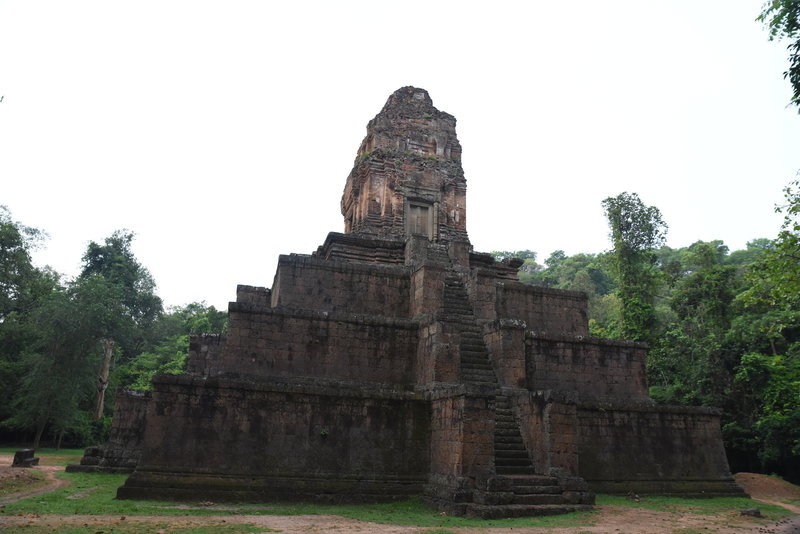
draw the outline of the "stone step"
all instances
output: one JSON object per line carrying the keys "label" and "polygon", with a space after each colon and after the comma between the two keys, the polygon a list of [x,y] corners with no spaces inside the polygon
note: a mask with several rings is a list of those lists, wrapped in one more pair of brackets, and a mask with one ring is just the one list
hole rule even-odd
{"label": "stone step", "polygon": [[462,310],[466,313],[472,313],[472,309],[468,303],[459,302],[455,301],[451,301],[445,300],[442,307],[445,310],[453,309],[458,310]]}
{"label": "stone step", "polygon": [[480,354],[473,352],[467,352],[461,351],[459,355],[460,355],[462,362],[466,362],[486,364],[491,367],[490,361],[488,359],[485,354]]}
{"label": "stone step", "polygon": [[491,364],[485,361],[482,361],[471,358],[467,358],[461,357],[460,362],[463,368],[469,368],[478,370],[489,371],[493,371]]}
{"label": "stone step", "polygon": [[497,381],[485,376],[465,375],[462,374],[462,381],[472,384],[477,385],[488,387],[494,387],[498,386]]}
{"label": "stone step", "polygon": [[519,434],[510,436],[502,435],[498,435],[495,433],[494,441],[496,449],[500,445],[514,445],[518,444],[524,447],[524,443],[521,436]]}
{"label": "stone step", "polygon": [[523,443],[521,441],[517,443],[498,443],[496,440],[494,444],[495,453],[502,451],[507,452],[519,452],[524,453],[527,457],[527,450]]}
{"label": "stone step", "polygon": [[526,450],[524,449],[495,449],[495,459],[508,458],[520,458],[529,460],[529,458]]}
{"label": "stone step", "polygon": [[495,465],[498,467],[510,467],[514,466],[525,467],[532,466],[531,460],[527,456],[518,458],[498,457],[496,454],[495,459]]}
{"label": "stone step", "polygon": [[527,517],[555,515],[593,509],[590,505],[531,505],[519,504],[497,505],[484,505],[473,503],[466,505],[466,515],[483,519],[494,519],[518,517]]}
{"label": "stone step", "polygon": [[476,328],[475,330],[468,330],[462,329],[460,333],[463,339],[467,339],[474,340],[478,341],[482,343],[483,335],[481,331]]}
{"label": "stone step", "polygon": [[514,504],[545,505],[564,504],[564,496],[560,494],[537,494],[515,495]]}
{"label": "stone step", "polygon": [[463,359],[461,363],[461,368],[464,369],[487,372],[492,372],[492,368],[491,365],[483,363],[467,362],[466,363]]}
{"label": "stone step", "polygon": [[468,337],[476,337],[483,338],[483,331],[479,327],[475,325],[475,323],[468,324],[462,325],[461,334]]}
{"label": "stone step", "polygon": [[521,440],[521,435],[519,429],[516,427],[512,428],[495,428],[495,437],[520,437]]}
{"label": "stone step", "polygon": [[562,490],[561,486],[557,485],[542,485],[540,486],[514,486],[513,491],[517,495],[540,494],[562,494]]}
{"label": "stone step", "polygon": [[557,478],[540,474],[538,475],[512,476],[510,477],[512,485],[516,487],[523,486],[557,486],[558,482]]}
{"label": "stone step", "polygon": [[490,365],[483,368],[466,367],[462,365],[462,371],[466,371],[469,374],[480,375],[490,377],[494,377],[494,373]]}
{"label": "stone step", "polygon": [[531,466],[496,466],[496,473],[499,475],[531,475],[535,474],[534,468]]}
{"label": "stone step", "polygon": [[484,368],[479,369],[468,367],[462,366],[462,371],[466,371],[468,374],[479,375],[490,377],[494,377],[494,373],[490,365]]}

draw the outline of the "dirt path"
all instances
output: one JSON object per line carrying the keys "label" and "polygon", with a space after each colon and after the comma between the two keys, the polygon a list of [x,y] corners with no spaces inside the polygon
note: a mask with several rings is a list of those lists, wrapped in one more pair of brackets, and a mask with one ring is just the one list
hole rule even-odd
{"label": "dirt path", "polygon": [[[68,485],[68,482],[57,478],[56,473],[64,470],[64,466],[40,466],[35,469],[46,475],[46,483],[40,486],[12,494],[4,497],[0,497],[0,505],[14,503],[24,498],[49,492]],[[0,469],[0,483],[2,483],[2,479],[6,477],[7,473],[14,474],[12,468],[3,466]],[[2,455],[0,455],[0,462],[2,462]]]}
{"label": "dirt path", "polygon": [[[710,517],[702,515],[640,509],[622,506],[600,506],[592,519],[592,526],[561,528],[448,528],[438,530],[462,534],[576,534],[581,533],[604,534],[694,534],[704,533],[733,534],[800,534],[800,515],[778,523],[755,519],[736,512]],[[155,532],[174,528],[247,523],[268,531],[279,531],[285,534],[313,533],[317,532],[398,534],[431,531],[430,527],[411,527],[370,523],[336,516],[309,515],[305,516],[275,516],[253,515],[227,516],[144,516],[118,517],[110,516],[46,515],[0,516],[0,531],[16,527],[33,526],[56,532],[66,526],[82,527],[95,532],[128,524],[151,524]],[[755,499],[784,507],[796,514],[800,513],[800,507],[781,501],[800,498],[800,488],[771,477],[761,475],[742,473],[736,478]],[[37,468],[47,475],[47,484],[34,489],[8,496],[0,500],[0,504],[14,502],[23,498],[51,491],[68,484],[54,476],[65,468],[58,466],[42,466]],[[11,456],[0,454],[0,481],[4,471],[10,470]]]}

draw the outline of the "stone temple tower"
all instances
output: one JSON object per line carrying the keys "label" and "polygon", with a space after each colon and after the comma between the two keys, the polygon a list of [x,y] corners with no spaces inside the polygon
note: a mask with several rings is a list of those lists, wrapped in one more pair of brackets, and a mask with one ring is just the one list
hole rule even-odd
{"label": "stone temple tower", "polygon": [[595,492],[700,495],[741,495],[730,473],[721,440],[718,410],[706,408],[656,406],[648,396],[645,375],[646,345],[589,337],[586,294],[521,284],[516,277],[520,260],[501,261],[472,250],[466,230],[466,186],[453,117],[435,108],[425,90],[405,86],[394,93],[368,127],[340,201],[346,231],[330,233],[315,253],[281,255],[272,287],[238,286],[236,302],[229,303],[230,324],[227,336],[193,336],[185,375],[156,375],[150,396],[119,396],[109,443],[86,454],[81,469],[136,469],[118,491],[118,498],[363,501],[388,500],[423,494],[430,504],[451,513],[489,518],[560,513],[592,507]]}
{"label": "stone temple tower", "polygon": [[466,230],[466,183],[461,165],[461,147],[456,136],[454,117],[435,108],[427,92],[413,87],[404,87],[392,94],[383,109],[367,126],[368,133],[362,142],[353,169],[347,179],[341,205],[342,213],[345,219],[345,233],[388,239],[401,239],[413,236],[422,236],[433,242],[452,242],[469,243]]}

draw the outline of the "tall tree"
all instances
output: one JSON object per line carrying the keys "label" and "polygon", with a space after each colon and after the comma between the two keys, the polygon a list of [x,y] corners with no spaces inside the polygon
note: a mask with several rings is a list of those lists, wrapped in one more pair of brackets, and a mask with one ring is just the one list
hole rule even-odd
{"label": "tall tree", "polygon": [[39,230],[28,227],[14,220],[6,206],[0,206],[0,421],[6,420],[13,415],[12,407],[20,376],[24,373],[23,358],[30,345],[36,338],[36,333],[31,324],[30,315],[38,300],[52,291],[58,283],[58,276],[49,269],[37,269],[32,263],[31,252],[41,244],[46,234]]}
{"label": "tall tree", "polygon": [[35,430],[34,448],[38,447],[47,424],[54,424],[60,433],[75,422],[81,402],[91,390],[91,369],[96,367],[98,360],[98,343],[103,332],[115,328],[114,323],[119,322],[123,311],[119,308],[120,295],[118,289],[98,276],[90,276],[76,281],[40,299],[31,314],[31,323],[37,334],[35,340],[27,349],[24,361],[25,371],[15,396],[15,412],[11,425],[25,428],[25,421],[33,421]]}
{"label": "tall tree", "polygon": [[606,198],[602,203],[610,229],[610,237],[613,247],[611,253],[611,264],[618,281],[617,295],[619,299],[621,315],[621,334],[626,338],[641,341],[650,341],[654,317],[654,301],[658,287],[659,275],[656,268],[657,257],[655,252],[664,242],[667,227],[658,208],[644,205],[636,193],[623,192],[619,196]]}
{"label": "tall tree", "polygon": [[144,331],[151,327],[163,309],[161,300],[155,293],[155,282],[147,270],[136,259],[131,249],[131,245],[134,235],[128,231],[116,231],[101,245],[91,241],[83,258],[83,269],[78,279],[85,280],[96,276],[114,288],[118,297],[119,317],[99,324],[103,355],[97,375],[96,385],[95,420],[102,418],[105,401],[105,393],[108,386],[111,363],[117,346],[132,356],[141,345]]}

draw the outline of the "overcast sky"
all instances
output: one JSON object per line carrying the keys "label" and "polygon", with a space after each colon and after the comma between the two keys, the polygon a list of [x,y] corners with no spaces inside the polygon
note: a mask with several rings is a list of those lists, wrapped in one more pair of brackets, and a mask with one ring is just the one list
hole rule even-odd
{"label": "overcast sky", "polygon": [[771,42],[757,21],[761,0],[452,2],[435,0],[391,2],[108,1],[0,1],[0,200],[19,222],[48,231],[50,238],[34,260],[73,277],[89,240],[101,241],[117,228],[135,231],[134,252],[154,277],[168,306],[203,300],[224,310],[239,283],[271,287],[278,254],[313,252],[329,231],[343,231],[340,197],[367,124],[395,89],[409,84],[427,89],[438,109],[455,115],[468,185],[468,232],[477,251],[532,249],[544,260],[552,251],[601,252],[609,247],[601,200],[625,191],[638,193],[646,204],[658,206],[669,226],[668,245],[681,248],[697,240],[723,239],[733,251],[756,237],[775,238],[781,219],[772,210],[800,166],[800,114],[787,106],[791,91],[782,74],[787,67],[786,42]]}

